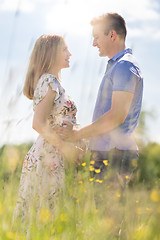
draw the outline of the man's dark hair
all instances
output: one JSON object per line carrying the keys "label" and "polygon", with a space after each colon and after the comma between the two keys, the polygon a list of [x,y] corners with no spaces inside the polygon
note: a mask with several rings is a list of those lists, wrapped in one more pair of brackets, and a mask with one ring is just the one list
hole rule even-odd
{"label": "man's dark hair", "polygon": [[93,26],[99,24],[103,27],[105,35],[109,35],[108,34],[110,30],[115,30],[118,35],[125,40],[127,32],[125,20],[119,14],[115,13],[109,13],[102,15],[96,18],[93,18],[91,22],[92,27]]}

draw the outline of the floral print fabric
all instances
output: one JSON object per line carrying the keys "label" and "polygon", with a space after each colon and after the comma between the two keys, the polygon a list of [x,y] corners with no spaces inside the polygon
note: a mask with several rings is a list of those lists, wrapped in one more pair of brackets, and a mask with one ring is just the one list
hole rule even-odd
{"label": "floral print fabric", "polygon": [[[34,200],[38,202],[38,207],[40,207],[44,204],[51,208],[54,208],[55,204],[54,202],[56,199],[60,190],[63,188],[64,174],[64,160],[62,154],[53,146],[48,143],[43,137],[39,135],[36,141],[31,148],[27,154],[24,160],[20,182],[19,195],[17,203],[17,210],[21,208],[24,215],[28,210],[31,202]],[[49,87],[54,91],[56,91],[56,97],[54,101],[52,110],[48,119],[50,126],[54,128],[56,125],[63,126],[63,120],[66,120],[75,125],[76,123],[76,114],[77,110],[74,103],[66,93],[64,89],[56,78],[55,76],[46,73],[42,75],[37,84],[37,86],[34,92],[33,106],[33,110],[35,111],[36,105],[43,100],[47,93]]]}

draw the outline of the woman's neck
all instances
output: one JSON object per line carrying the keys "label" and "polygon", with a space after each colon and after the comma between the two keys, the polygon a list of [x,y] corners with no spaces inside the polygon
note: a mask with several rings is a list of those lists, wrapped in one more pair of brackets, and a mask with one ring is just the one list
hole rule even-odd
{"label": "woman's neck", "polygon": [[60,81],[59,74],[60,76],[60,70],[54,69],[52,69],[48,71],[48,73],[53,75],[58,79],[56,80]]}

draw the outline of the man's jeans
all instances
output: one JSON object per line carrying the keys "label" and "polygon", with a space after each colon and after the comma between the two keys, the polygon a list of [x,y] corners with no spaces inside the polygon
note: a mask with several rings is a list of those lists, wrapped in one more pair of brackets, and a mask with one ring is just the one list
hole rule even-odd
{"label": "man's jeans", "polygon": [[[135,150],[120,150],[115,148],[109,151],[92,151],[91,154],[90,165],[91,177],[94,178],[95,186],[95,200],[99,198],[99,197],[103,198],[103,193],[105,190],[106,186],[112,190],[115,189],[120,188],[122,192],[123,191],[130,180],[133,172],[136,169],[137,165],[137,161],[139,156],[137,151]],[[98,204],[99,200],[97,200]]]}

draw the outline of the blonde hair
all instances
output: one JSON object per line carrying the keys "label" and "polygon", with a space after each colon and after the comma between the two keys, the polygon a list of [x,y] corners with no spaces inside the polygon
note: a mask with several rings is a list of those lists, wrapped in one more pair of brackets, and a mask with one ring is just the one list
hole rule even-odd
{"label": "blonde hair", "polygon": [[58,50],[62,43],[64,41],[62,36],[57,35],[53,35],[49,34],[51,35],[43,35],[39,38],[37,40],[32,51],[26,76],[25,82],[24,85],[23,92],[26,97],[30,99],[33,99],[34,93],[35,88],[40,77],[45,73],[49,72],[49,71],[54,65],[56,63]]}

